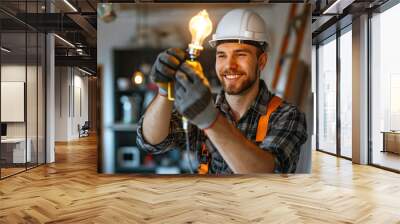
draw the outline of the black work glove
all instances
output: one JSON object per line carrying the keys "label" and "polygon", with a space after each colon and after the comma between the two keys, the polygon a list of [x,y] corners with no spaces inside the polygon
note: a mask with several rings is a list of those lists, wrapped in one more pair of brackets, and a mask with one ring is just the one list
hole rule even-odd
{"label": "black work glove", "polygon": [[218,112],[214,105],[210,88],[207,78],[204,75],[202,71],[201,66],[198,62],[184,62],[180,68],[176,75],[175,92],[175,107],[179,113],[185,117],[192,123],[201,129],[209,128],[217,118]]}
{"label": "black work glove", "polygon": [[161,92],[165,95],[167,91],[167,83],[174,81],[176,73],[181,63],[185,61],[186,56],[186,52],[184,50],[177,48],[171,48],[160,53],[152,67],[150,75],[152,81],[157,83]]}

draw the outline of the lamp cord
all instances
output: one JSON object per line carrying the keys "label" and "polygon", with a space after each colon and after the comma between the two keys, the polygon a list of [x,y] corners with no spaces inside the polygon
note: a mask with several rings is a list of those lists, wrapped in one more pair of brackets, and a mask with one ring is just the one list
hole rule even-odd
{"label": "lamp cord", "polygon": [[186,154],[188,162],[188,166],[189,168],[190,174],[194,174],[193,170],[192,163],[190,156],[190,142],[188,130],[188,124],[189,126],[187,119],[183,117],[182,119],[183,127],[185,133],[186,145]]}

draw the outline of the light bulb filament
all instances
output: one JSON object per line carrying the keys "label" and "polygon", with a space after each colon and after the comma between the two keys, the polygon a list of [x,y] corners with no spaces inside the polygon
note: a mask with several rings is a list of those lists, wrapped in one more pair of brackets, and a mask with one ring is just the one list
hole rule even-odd
{"label": "light bulb filament", "polygon": [[190,20],[189,25],[189,29],[191,33],[192,37],[192,40],[190,44],[189,43],[189,48],[200,50],[204,49],[203,48],[202,46],[203,42],[207,36],[211,34],[212,28],[212,23],[210,19],[206,10],[203,10],[200,12]]}

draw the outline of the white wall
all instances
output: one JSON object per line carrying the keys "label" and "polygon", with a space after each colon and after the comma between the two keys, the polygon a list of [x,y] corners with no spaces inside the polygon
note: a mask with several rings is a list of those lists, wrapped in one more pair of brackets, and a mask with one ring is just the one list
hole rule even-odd
{"label": "white wall", "polygon": [[[78,128],[78,124],[83,125],[88,119],[88,78],[81,72],[75,68],[69,67],[56,67],[55,87],[55,141],[67,141],[79,138]],[[82,110],[80,114],[80,109]]]}
{"label": "white wall", "polygon": [[[88,121],[88,77],[86,76],[80,76],[84,73],[81,73],[77,70],[75,68],[74,73],[74,83],[73,81],[74,90],[72,98],[74,102],[70,104],[75,106],[72,109],[71,131],[70,134],[73,137],[71,138],[75,138],[79,137],[78,128],[77,130],[78,123],[81,127],[83,125],[85,121]],[[79,72],[78,74],[75,72]]]}
{"label": "white wall", "polygon": [[68,141],[68,130],[69,104],[68,100],[69,100],[68,92],[69,84],[70,83],[68,74],[68,67],[56,67],[55,70],[55,141]]}

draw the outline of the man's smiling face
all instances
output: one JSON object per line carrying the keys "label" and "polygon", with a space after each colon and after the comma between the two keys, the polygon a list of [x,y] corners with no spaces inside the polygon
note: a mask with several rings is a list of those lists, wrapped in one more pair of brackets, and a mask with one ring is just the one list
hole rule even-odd
{"label": "man's smiling face", "polygon": [[255,46],[247,44],[231,43],[220,43],[216,49],[216,71],[219,79],[226,93],[232,95],[240,95],[244,93],[258,81],[259,77],[259,72],[265,66],[266,58],[265,52],[258,56],[258,50]]}

